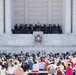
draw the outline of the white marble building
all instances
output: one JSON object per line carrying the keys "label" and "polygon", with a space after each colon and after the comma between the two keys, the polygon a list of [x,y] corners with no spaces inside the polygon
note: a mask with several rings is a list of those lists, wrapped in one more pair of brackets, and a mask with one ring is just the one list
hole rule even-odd
{"label": "white marble building", "polygon": [[[29,51],[29,52],[32,51],[36,52],[37,51],[45,51],[49,53],[50,52],[54,52],[52,53],[59,52],[64,52],[68,51],[72,52],[76,51],[76,0],[0,0],[0,50],[1,52],[6,50],[8,52],[12,52],[14,53],[22,51],[26,52]],[[37,24],[35,23],[40,22],[42,24],[60,24],[62,28],[63,32],[63,34],[43,34],[42,37],[43,37],[42,44],[40,46],[34,45],[34,35],[32,34],[12,34],[11,30],[17,22],[17,24],[28,24],[32,23],[33,24]]]}

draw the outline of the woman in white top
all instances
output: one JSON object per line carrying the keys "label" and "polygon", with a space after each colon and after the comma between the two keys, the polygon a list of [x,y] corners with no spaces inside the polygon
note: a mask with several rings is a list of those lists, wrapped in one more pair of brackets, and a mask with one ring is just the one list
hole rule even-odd
{"label": "woman in white top", "polygon": [[33,71],[39,71],[39,66],[37,62],[35,61],[33,65]]}
{"label": "woman in white top", "polygon": [[8,68],[7,73],[10,74],[14,74],[14,69],[15,71],[14,66],[12,63],[9,67],[8,65]]}
{"label": "woman in white top", "polygon": [[38,65],[39,65],[39,69],[40,71],[44,71],[45,69],[45,63],[41,60],[43,59],[39,60]]}
{"label": "woman in white top", "polygon": [[4,65],[2,65],[2,67],[0,71],[0,75],[6,75],[6,68],[5,70]]}

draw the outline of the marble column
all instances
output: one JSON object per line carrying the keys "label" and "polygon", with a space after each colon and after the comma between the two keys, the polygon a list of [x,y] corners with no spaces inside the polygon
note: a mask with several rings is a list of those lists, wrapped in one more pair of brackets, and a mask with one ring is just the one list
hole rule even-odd
{"label": "marble column", "polygon": [[4,2],[3,4],[4,0],[0,0],[0,34],[3,34],[4,32]]}
{"label": "marble column", "polygon": [[12,0],[5,0],[5,33],[10,34],[11,32],[12,20]]}
{"label": "marble column", "polygon": [[72,0],[72,5],[73,3],[72,8],[72,13],[73,11],[72,16],[72,24],[73,28],[72,26],[73,30],[73,33],[76,34],[76,0]]}
{"label": "marble column", "polygon": [[64,32],[65,33],[69,33],[67,34],[71,33],[71,0],[65,0],[64,5],[64,10],[65,8],[64,13],[65,17],[64,18],[64,22],[65,28],[63,29],[65,29]]}

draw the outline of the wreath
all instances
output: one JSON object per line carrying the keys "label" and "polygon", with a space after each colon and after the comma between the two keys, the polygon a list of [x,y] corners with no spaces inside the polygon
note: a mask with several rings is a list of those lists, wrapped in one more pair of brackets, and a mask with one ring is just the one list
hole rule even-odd
{"label": "wreath", "polygon": [[42,36],[38,34],[39,35],[35,36],[35,42],[40,42],[41,44],[42,40]]}

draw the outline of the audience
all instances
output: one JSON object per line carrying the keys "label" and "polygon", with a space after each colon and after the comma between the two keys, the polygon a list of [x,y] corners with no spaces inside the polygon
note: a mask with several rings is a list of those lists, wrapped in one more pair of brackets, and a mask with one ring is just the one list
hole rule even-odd
{"label": "audience", "polygon": [[16,24],[14,27],[14,29],[12,29],[12,33],[15,34],[33,34],[34,31],[43,31],[43,34],[61,34],[62,32],[61,26],[58,24],[59,25],[53,24],[54,25],[51,24],[47,25],[45,24],[41,25],[38,21],[38,24],[35,24],[35,26],[32,24],[27,25],[29,24],[19,24],[21,25]]}
{"label": "audience", "polygon": [[37,54],[33,53],[32,54],[28,52],[24,54],[22,51],[18,54],[14,54],[8,53],[9,54],[5,53],[0,53],[1,57],[0,55],[0,75],[5,75],[7,74],[5,73],[10,74],[8,73],[18,75],[23,75],[24,72],[28,72],[30,69],[32,72],[36,71],[34,72],[43,71],[48,71],[49,74],[56,75],[66,75],[64,74],[69,75],[75,75],[75,70],[76,66],[75,62],[76,64],[76,55],[75,51],[74,53],[68,53],[70,52],[59,54],[61,53],[57,53],[55,54],[51,53],[47,54],[47,53],[43,55],[43,53],[39,52],[35,53]]}

